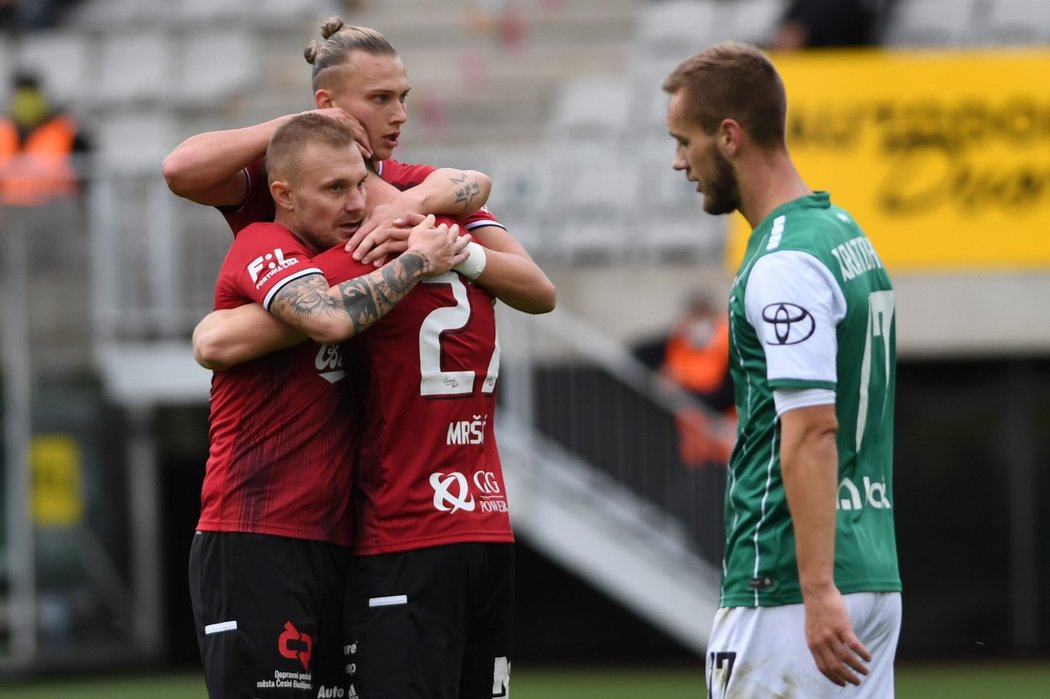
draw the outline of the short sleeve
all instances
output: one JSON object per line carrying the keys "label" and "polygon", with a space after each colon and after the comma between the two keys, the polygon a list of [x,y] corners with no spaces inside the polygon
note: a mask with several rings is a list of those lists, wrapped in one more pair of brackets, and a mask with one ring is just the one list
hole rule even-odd
{"label": "short sleeve", "polygon": [[837,341],[836,327],[845,315],[845,299],[833,275],[822,262],[808,252],[784,250],[763,256],[756,262],[749,275],[744,298],[748,322],[755,330],[765,352],[769,385],[773,388],[835,388],[837,377],[836,367]]}
{"label": "short sleeve", "polygon": [[321,270],[311,260],[309,251],[297,239],[281,226],[274,224],[262,224],[246,229],[236,237],[220,270],[216,298],[216,308],[234,307],[247,302],[257,302],[268,308],[273,298],[281,288],[292,280],[311,274],[321,274]]}

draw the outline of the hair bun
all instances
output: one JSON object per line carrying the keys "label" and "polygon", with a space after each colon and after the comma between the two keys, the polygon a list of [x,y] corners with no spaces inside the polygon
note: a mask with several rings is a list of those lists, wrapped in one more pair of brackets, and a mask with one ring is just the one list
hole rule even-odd
{"label": "hair bun", "polygon": [[340,30],[344,26],[344,22],[339,16],[333,16],[323,23],[321,27],[321,35],[323,39],[327,39]]}

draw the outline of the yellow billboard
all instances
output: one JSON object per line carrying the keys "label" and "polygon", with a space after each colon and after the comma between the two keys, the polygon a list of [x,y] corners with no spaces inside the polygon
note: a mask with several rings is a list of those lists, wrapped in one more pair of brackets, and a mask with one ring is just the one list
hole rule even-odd
{"label": "yellow billboard", "polygon": [[[1050,269],[1050,50],[1000,51],[994,52],[918,52],[856,51],[774,54],[772,58],[783,76],[788,96],[788,148],[810,188],[831,191],[832,201],[850,211],[872,240],[887,266],[895,271],[989,271]],[[735,272],[749,230],[742,218],[736,215],[728,248],[730,266]]]}

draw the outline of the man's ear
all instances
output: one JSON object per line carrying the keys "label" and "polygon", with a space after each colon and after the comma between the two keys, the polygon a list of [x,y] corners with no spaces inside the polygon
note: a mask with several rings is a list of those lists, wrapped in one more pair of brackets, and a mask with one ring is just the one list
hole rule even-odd
{"label": "man's ear", "polygon": [[333,106],[332,98],[330,90],[322,88],[315,91],[315,103],[318,108],[329,108]]}
{"label": "man's ear", "polygon": [[286,181],[280,180],[275,180],[270,185],[270,189],[271,195],[277,207],[289,211],[293,211],[295,207],[292,197],[292,189]]}
{"label": "man's ear", "polygon": [[721,121],[718,129],[717,142],[720,149],[725,155],[730,156],[735,155],[740,147],[743,134],[740,124],[734,119],[726,118]]}

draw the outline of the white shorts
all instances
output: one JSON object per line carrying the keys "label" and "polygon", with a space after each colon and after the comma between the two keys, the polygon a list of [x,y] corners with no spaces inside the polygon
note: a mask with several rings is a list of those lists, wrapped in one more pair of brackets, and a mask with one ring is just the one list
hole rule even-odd
{"label": "white shorts", "polygon": [[778,697],[873,699],[891,699],[894,695],[893,663],[901,624],[901,597],[899,593],[864,592],[844,595],[854,632],[872,655],[868,676],[861,676],[861,685],[836,686],[819,671],[805,639],[805,615],[803,604],[768,607],[724,607],[717,610],[708,647],[706,673],[709,699],[755,699]]}

